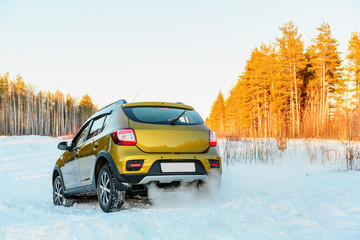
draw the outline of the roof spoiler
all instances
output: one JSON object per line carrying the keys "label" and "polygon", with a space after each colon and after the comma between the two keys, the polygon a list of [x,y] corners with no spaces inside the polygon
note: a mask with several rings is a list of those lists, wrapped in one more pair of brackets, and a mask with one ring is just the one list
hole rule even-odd
{"label": "roof spoiler", "polygon": [[171,107],[185,109],[190,110],[194,110],[194,108],[190,106],[180,103],[161,102],[136,102],[134,103],[129,103],[122,106],[125,107],[162,107]]}

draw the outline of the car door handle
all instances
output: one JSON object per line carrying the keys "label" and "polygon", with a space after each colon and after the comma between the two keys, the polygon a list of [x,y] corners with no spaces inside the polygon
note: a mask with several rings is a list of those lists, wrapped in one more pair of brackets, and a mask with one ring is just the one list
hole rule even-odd
{"label": "car door handle", "polygon": [[94,145],[94,149],[96,149],[98,147],[98,143],[95,143]]}

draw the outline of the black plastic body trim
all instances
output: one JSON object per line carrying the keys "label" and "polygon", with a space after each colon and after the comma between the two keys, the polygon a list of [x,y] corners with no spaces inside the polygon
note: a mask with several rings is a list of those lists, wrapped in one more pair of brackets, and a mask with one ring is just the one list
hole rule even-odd
{"label": "black plastic body trim", "polygon": [[[182,161],[176,160],[169,160],[163,159],[165,160],[159,160],[155,161],[147,173],[131,174],[122,174],[121,176],[126,182],[131,183],[139,183],[144,177],[149,176],[155,176],[160,175],[158,176],[173,175],[206,175],[208,174],[205,170],[204,166],[202,165],[201,161],[197,160],[180,160]],[[195,164],[195,172],[181,172],[165,173],[161,172],[160,164],[161,162],[165,163],[184,162],[194,162]]]}
{"label": "black plastic body trim", "polygon": [[96,190],[96,186],[95,181],[96,183],[95,175],[96,167],[99,159],[101,158],[105,158],[109,163],[112,169],[115,176],[116,184],[116,188],[119,190],[123,190],[121,191],[127,190],[128,187],[122,183],[127,182],[120,174],[114,161],[111,155],[107,151],[103,150],[99,152],[99,153],[97,156],[94,167],[93,178],[93,182],[92,184],[95,188]]}
{"label": "black plastic body trim", "polygon": [[62,180],[62,182],[64,182],[63,179],[62,173],[60,167],[57,165],[55,165],[53,170],[52,179],[52,186],[55,179],[54,178],[55,172],[59,172],[58,173]]}

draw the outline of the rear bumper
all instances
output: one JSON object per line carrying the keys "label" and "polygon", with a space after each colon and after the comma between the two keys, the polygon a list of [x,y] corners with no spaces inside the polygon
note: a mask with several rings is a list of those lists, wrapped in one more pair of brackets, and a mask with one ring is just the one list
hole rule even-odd
{"label": "rear bumper", "polygon": [[[147,173],[143,173],[121,174],[120,175],[124,182],[132,184],[146,184],[150,182],[169,183],[176,181],[185,182],[191,182],[197,180],[207,179],[207,175],[208,173],[205,169],[201,161],[197,160],[181,160],[183,161],[176,160],[172,161],[166,160],[159,160],[153,163],[153,164]],[[160,164],[163,162],[193,162],[195,165],[195,172],[177,172],[165,173],[161,171]]]}
{"label": "rear bumper", "polygon": [[[218,152],[216,148],[210,147],[208,151],[203,153],[147,153],[143,152],[136,146],[116,146],[111,148],[111,152],[109,152],[113,159],[116,166],[118,170],[121,175],[144,174],[151,173],[151,169],[156,161],[199,161],[206,173],[211,169],[209,160],[218,160],[220,163],[220,169],[221,167],[221,159]],[[142,168],[138,171],[128,171],[126,168],[126,163],[131,160],[142,160],[143,162]]]}
{"label": "rear bumper", "polygon": [[[139,184],[144,185],[150,182],[166,183],[177,182],[183,182],[204,181],[208,180],[208,174],[214,170],[210,165],[209,160],[218,160],[220,164],[220,168],[216,169],[221,172],[221,158],[219,156],[217,149],[212,147],[206,153],[184,153],[180,154],[162,153],[144,153],[135,146],[118,146],[111,149],[114,150],[110,153],[114,161],[114,171],[120,186],[126,185]],[[161,162],[195,162],[195,172],[162,172],[160,165]],[[138,171],[132,171],[126,170],[126,162],[130,160],[142,160],[143,162],[142,168]]]}
{"label": "rear bumper", "polygon": [[143,174],[121,174],[117,171],[115,172],[117,189],[122,190],[126,190],[130,187],[134,185],[145,185],[150,183],[161,184],[169,184],[178,182],[179,183],[206,182],[210,179],[213,173],[220,174],[222,173],[221,169],[214,168],[207,172],[198,168],[196,172],[188,173],[183,172],[181,173],[162,173],[156,170],[158,162],[153,169],[149,173]]}

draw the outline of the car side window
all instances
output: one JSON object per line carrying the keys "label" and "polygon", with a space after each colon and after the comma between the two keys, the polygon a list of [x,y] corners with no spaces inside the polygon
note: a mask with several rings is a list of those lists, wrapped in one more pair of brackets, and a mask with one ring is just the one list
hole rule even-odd
{"label": "car side window", "polygon": [[104,130],[110,119],[111,115],[112,114],[107,114],[105,118],[104,124],[103,125],[102,130]]}
{"label": "car side window", "polygon": [[88,130],[90,125],[89,122],[88,122],[85,127],[80,131],[82,132],[79,132],[76,138],[73,142],[72,145],[73,149],[75,147],[77,147],[83,143],[85,139],[87,131]]}
{"label": "car side window", "polygon": [[104,123],[106,116],[106,115],[102,116],[101,117],[94,120],[91,128],[90,131],[88,139],[92,138],[93,137],[94,137],[102,132]]}

